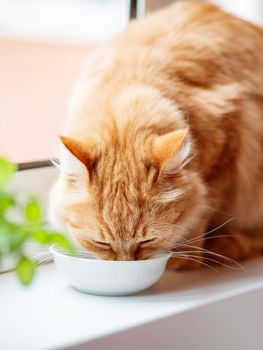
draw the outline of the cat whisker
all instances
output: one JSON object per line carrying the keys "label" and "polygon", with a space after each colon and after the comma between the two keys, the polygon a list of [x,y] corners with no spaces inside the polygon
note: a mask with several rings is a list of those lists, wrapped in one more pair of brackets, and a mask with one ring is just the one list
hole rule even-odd
{"label": "cat whisker", "polygon": [[[234,267],[234,266],[223,263],[211,258],[206,257],[202,257],[203,260],[207,260],[213,262],[217,265],[218,265],[228,268],[232,270],[239,270],[242,268],[238,267]],[[181,254],[181,253],[185,254],[192,253],[190,254],[194,253],[198,253],[194,250],[190,250],[188,251],[182,251],[178,252]],[[197,255],[196,257],[198,257]]]}
{"label": "cat whisker", "polygon": [[243,270],[245,273],[246,271],[243,265],[242,265],[235,260],[221,254],[210,251],[207,249],[199,247],[192,246],[190,245],[185,244],[180,246],[181,247],[187,247],[191,249],[194,249],[196,253],[200,253],[201,252],[203,253],[212,255],[222,259],[231,264],[233,264],[239,267],[239,269]]}
{"label": "cat whisker", "polygon": [[48,263],[52,261],[54,259],[50,256],[46,258],[35,263],[38,265],[43,265]]}
{"label": "cat whisker", "polygon": [[60,168],[61,164],[60,166],[60,162],[58,158],[55,158],[48,160],[48,163],[53,166],[59,168]]}
{"label": "cat whisker", "polygon": [[225,221],[225,222],[214,228],[209,231],[205,232],[204,235],[206,235],[216,231],[217,230],[225,226],[232,221],[236,219],[236,217],[231,217],[231,218]]}
{"label": "cat whisker", "polygon": [[37,254],[32,254],[34,255],[30,254],[29,255],[30,259],[36,259],[40,258],[44,256],[48,256],[46,255],[50,256],[49,252],[47,251],[45,252],[41,252]]}
{"label": "cat whisker", "polygon": [[217,213],[223,214],[223,215],[227,216],[232,217],[232,214],[230,213],[225,212],[218,209],[211,207],[213,206],[206,205],[206,208]]}
{"label": "cat whisker", "polygon": [[206,237],[200,238],[195,239],[187,241],[187,243],[197,243],[201,241],[205,241],[217,238],[226,238],[233,237],[231,238],[235,237],[234,235],[226,234],[221,234],[223,235],[218,235]]}
{"label": "cat whisker", "polygon": [[215,267],[205,263],[205,262],[199,259],[198,258],[197,256],[186,254],[177,253],[172,255],[173,256],[177,258],[181,258],[186,259],[199,263],[204,266],[212,269],[216,272],[219,273],[219,272]]}
{"label": "cat whisker", "polygon": [[216,231],[217,230],[223,227],[235,219],[235,217],[231,217],[231,218],[225,221],[225,222],[209,231],[205,232],[198,236],[195,236],[193,239],[185,240],[179,243],[182,244],[186,243],[190,243],[194,240],[196,240],[200,238],[200,240],[205,239],[206,239],[206,235]]}

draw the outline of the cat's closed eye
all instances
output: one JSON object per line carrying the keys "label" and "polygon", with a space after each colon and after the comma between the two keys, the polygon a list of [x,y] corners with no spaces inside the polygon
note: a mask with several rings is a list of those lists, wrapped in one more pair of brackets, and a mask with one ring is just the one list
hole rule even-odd
{"label": "cat's closed eye", "polygon": [[111,244],[109,243],[100,241],[92,240],[92,243],[97,247],[101,249],[107,250],[111,249]]}
{"label": "cat's closed eye", "polygon": [[143,247],[150,245],[153,243],[154,243],[158,240],[155,238],[149,238],[151,239],[147,239],[145,240],[140,242],[140,246]]}

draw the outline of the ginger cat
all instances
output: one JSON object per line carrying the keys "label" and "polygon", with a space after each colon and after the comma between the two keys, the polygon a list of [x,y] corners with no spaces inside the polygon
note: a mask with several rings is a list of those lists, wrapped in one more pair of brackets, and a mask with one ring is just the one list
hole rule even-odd
{"label": "ginger cat", "polygon": [[174,256],[169,263],[170,268],[196,268],[215,259],[222,262],[242,259],[260,253],[263,245],[263,39],[263,31],[250,23],[225,13],[213,5],[186,1],[177,3],[136,22],[132,22],[124,32],[90,55],[83,75],[77,85],[71,101],[70,116],[61,139],[64,145],[60,154],[61,170],[60,176],[52,191],[50,201],[50,219],[52,223],[68,228],[72,235],[82,246],[102,259],[122,260],[147,259],[160,250],[174,249]]}

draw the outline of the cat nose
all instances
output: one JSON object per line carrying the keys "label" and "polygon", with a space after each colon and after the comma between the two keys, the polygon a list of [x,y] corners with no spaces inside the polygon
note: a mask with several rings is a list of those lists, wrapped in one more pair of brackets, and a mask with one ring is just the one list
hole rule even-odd
{"label": "cat nose", "polygon": [[116,260],[123,261],[130,261],[135,260],[135,255],[131,252],[118,252],[116,258]]}

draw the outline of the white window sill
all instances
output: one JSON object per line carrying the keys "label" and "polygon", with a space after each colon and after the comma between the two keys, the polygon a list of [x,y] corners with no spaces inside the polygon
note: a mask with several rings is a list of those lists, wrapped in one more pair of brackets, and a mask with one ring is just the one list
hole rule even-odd
{"label": "white window sill", "polygon": [[0,301],[1,318],[0,349],[36,350],[41,349],[65,349],[114,350],[123,349],[127,350],[142,349],[214,350],[229,349],[233,350],[262,349],[263,297],[263,259],[245,263],[246,272],[240,271],[220,270],[219,274],[207,270],[186,273],[166,272],[162,279],[153,287],[142,294],[126,297],[103,297],[83,294],[72,289],[57,275],[53,264],[40,267],[36,279],[30,287],[26,288],[19,285],[13,273],[0,274],[0,284],[1,288]]}

